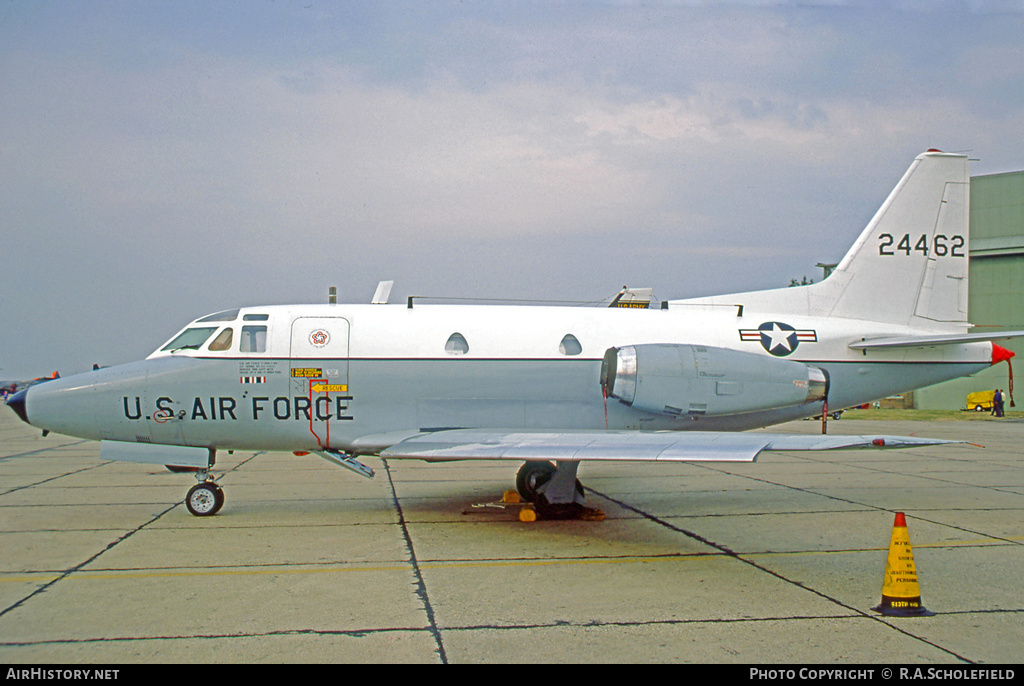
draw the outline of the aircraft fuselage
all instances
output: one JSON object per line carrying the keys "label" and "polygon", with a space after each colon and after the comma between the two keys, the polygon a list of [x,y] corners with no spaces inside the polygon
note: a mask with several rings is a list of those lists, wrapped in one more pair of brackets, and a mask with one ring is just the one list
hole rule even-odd
{"label": "aircraft fuselage", "polygon": [[[755,428],[822,413],[820,401],[727,414],[694,412],[729,386],[743,391],[744,369],[700,373],[689,385],[690,406],[663,412],[639,410],[601,392],[602,361],[610,348],[651,344],[690,345],[743,352],[757,365],[785,359],[823,370],[829,379],[828,407],[838,409],[978,371],[991,364],[992,344],[985,342],[914,350],[854,351],[848,345],[874,333],[871,322],[741,312],[739,307],[672,305],[667,311],[572,307],[345,305],[249,308],[192,322],[185,330],[203,329],[199,346],[172,348],[173,342],[145,360],[53,381],[34,389],[24,402],[29,421],[44,429],[94,439],[231,449],[330,450],[373,454],[393,442],[392,432],[483,427],[542,430],[609,429],[733,431]],[[887,325],[876,334],[893,335],[893,326]]]}

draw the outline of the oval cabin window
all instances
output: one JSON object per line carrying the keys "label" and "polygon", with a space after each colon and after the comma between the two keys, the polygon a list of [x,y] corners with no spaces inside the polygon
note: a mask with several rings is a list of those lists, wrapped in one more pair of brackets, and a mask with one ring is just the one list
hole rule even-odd
{"label": "oval cabin window", "polygon": [[559,345],[559,351],[562,355],[573,356],[581,354],[582,350],[582,346],[576,337],[571,334],[566,334],[561,341]]}
{"label": "oval cabin window", "polygon": [[451,355],[462,355],[467,353],[469,349],[468,343],[463,335],[456,332],[449,337],[445,345],[445,352]]}

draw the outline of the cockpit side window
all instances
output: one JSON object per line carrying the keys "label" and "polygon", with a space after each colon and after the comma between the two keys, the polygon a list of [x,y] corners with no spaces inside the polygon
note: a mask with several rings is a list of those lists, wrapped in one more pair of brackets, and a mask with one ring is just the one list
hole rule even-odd
{"label": "cockpit side window", "polygon": [[266,352],[267,344],[267,326],[248,325],[242,327],[240,343],[240,353],[262,353]]}
{"label": "cockpit side window", "polygon": [[173,351],[186,349],[193,350],[198,350],[210,337],[217,329],[217,327],[198,327],[187,329],[162,348],[162,351]]}
{"label": "cockpit side window", "polygon": [[227,327],[211,342],[208,348],[209,351],[216,352],[226,351],[230,349],[232,344],[233,332],[232,328]]}

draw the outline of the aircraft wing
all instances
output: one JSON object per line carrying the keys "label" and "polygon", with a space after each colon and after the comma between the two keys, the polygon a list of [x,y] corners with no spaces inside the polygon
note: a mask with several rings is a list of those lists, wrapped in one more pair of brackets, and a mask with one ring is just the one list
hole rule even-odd
{"label": "aircraft wing", "polygon": [[916,348],[989,341],[1004,340],[1020,337],[1024,337],[1024,331],[998,331],[1000,332],[977,333],[924,335],[916,336],[892,336],[861,340],[849,344],[850,349],[859,350],[877,348]]}
{"label": "aircraft wing", "polygon": [[529,461],[536,460],[577,461],[590,460],[623,461],[726,461],[753,462],[763,451],[791,451],[869,448],[899,448],[959,442],[946,440],[876,435],[854,436],[682,431],[647,432],[637,431],[582,431],[548,432],[476,429],[454,429],[418,434],[403,439],[380,452],[380,457],[420,459],[428,461],[443,461],[468,459]]}

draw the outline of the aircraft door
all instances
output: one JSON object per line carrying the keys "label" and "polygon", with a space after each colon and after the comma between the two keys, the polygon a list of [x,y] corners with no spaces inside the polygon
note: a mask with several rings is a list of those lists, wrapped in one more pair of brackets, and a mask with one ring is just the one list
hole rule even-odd
{"label": "aircraft door", "polygon": [[350,324],[346,319],[339,317],[299,317],[292,322],[290,352],[290,378],[296,420],[308,421],[309,429],[321,448],[331,448],[330,437],[332,425],[339,421],[350,420],[349,407],[351,396],[349,392],[348,365]]}

